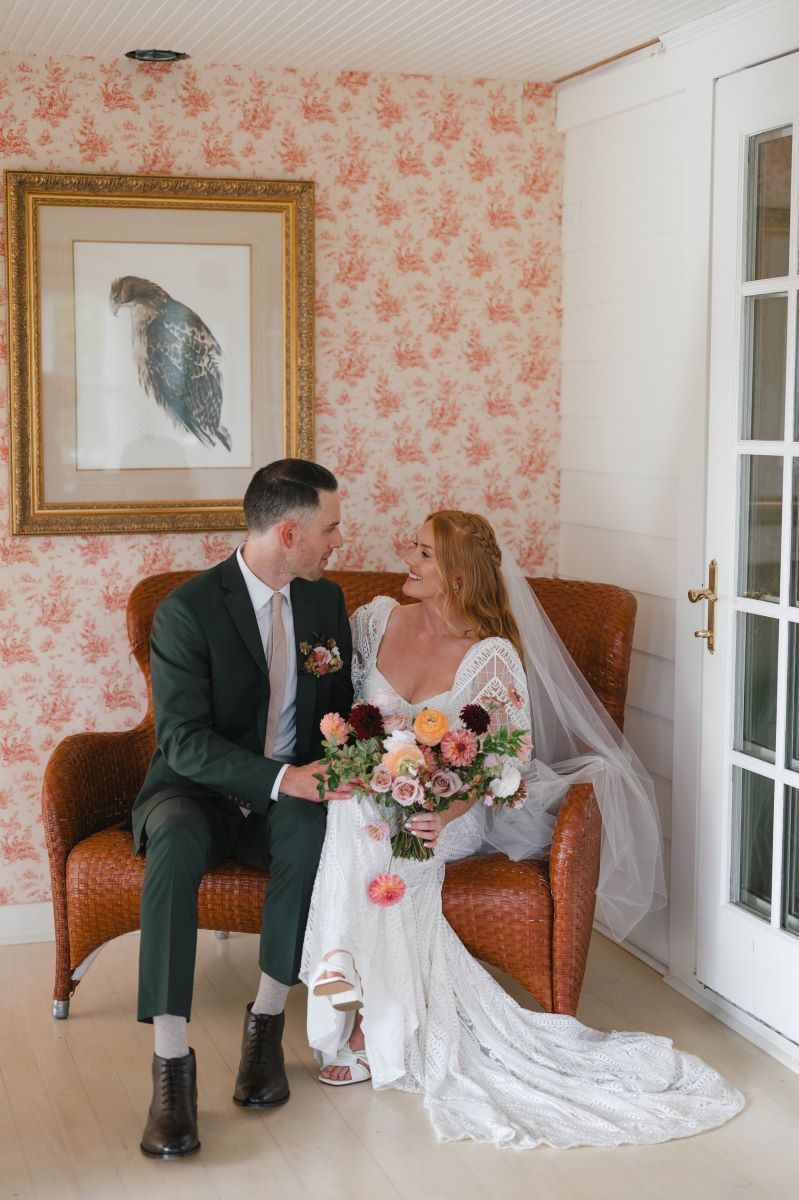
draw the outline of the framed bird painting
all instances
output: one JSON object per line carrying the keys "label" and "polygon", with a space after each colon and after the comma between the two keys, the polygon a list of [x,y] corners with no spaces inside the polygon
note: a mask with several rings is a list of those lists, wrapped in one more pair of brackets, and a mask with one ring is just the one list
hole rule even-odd
{"label": "framed bird painting", "polygon": [[256,467],[283,455],[314,456],[313,288],[314,194],[312,182],[72,174],[13,171],[5,174],[8,283],[12,533],[57,534],[233,529],[244,527],[240,499]]}

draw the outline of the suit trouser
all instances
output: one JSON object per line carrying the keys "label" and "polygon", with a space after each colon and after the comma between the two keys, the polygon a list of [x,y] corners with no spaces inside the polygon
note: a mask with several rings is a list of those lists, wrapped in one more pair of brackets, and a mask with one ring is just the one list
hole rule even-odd
{"label": "suit trouser", "polygon": [[204,872],[230,857],[271,874],[262,913],[259,955],[260,970],[287,986],[297,982],[309,905],[325,833],[326,806],[287,796],[271,803],[265,815],[230,812],[209,800],[171,795],[153,808],[145,823],[145,870],[141,904],[138,1020],[147,1021],[164,1012],[190,1018],[197,939],[197,894]]}

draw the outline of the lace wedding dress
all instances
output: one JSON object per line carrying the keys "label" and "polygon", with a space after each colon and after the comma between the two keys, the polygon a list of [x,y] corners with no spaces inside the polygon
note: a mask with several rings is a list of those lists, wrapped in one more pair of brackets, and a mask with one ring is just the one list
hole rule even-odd
{"label": "lace wedding dress", "polygon": [[[300,974],[305,983],[328,951],[339,948],[351,951],[364,989],[363,1028],[373,1087],[421,1092],[433,1126],[440,1139],[466,1138],[516,1148],[653,1143],[688,1136],[724,1123],[743,1107],[743,1096],[697,1057],[674,1050],[669,1039],[638,1033],[601,1033],[570,1017],[530,1012],[520,1007],[470,955],[442,915],[441,894],[446,861],[474,855],[480,848],[479,824],[474,809],[445,826],[432,859],[421,863],[395,858],[390,867],[406,881],[405,898],[391,907],[377,907],[366,896],[367,883],[389,867],[390,844],[371,840],[365,827],[381,814],[369,800],[330,803],[327,832],[309,915]],[[389,691],[410,724],[423,707],[436,707],[454,724],[465,703],[499,702],[508,727],[530,727],[526,679],[515,649],[504,639],[489,638],[472,645],[458,668],[451,691],[412,705],[395,694],[376,666],[377,651],[395,600],[381,596],[357,611],[353,620],[355,697],[367,700]],[[351,1033],[353,1015],[336,1012],[327,997],[308,992],[308,1041],[327,1065]],[[541,813],[541,849],[549,845],[554,816]]]}

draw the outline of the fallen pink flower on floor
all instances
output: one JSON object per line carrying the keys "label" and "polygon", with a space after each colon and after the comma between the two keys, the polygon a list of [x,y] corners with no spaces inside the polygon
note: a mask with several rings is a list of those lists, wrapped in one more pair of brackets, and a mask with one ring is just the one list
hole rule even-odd
{"label": "fallen pink flower on floor", "polygon": [[367,889],[367,895],[372,902],[380,906],[388,906],[398,903],[404,896],[406,889],[405,881],[398,874],[382,873],[372,880]]}

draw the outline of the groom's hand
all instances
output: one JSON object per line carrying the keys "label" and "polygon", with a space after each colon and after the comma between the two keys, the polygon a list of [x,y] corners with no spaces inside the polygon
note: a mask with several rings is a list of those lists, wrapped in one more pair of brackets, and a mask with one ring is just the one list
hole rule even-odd
{"label": "groom's hand", "polygon": [[[280,785],[280,792],[316,803],[323,802],[318,793],[318,775],[322,773],[325,765],[323,761],[319,760],[299,767],[289,766],[284,773]],[[332,800],[347,799],[352,795],[352,784],[341,784],[337,789],[325,791],[324,801]]]}

